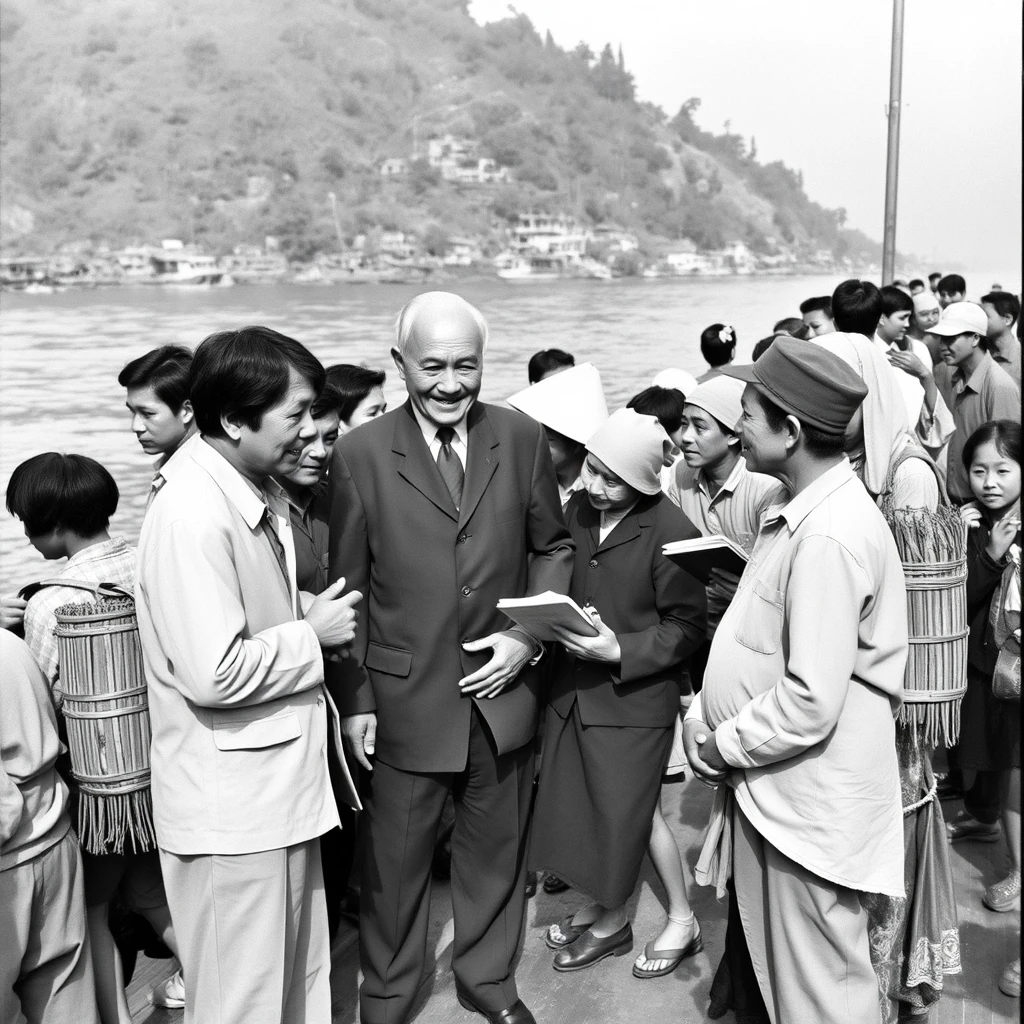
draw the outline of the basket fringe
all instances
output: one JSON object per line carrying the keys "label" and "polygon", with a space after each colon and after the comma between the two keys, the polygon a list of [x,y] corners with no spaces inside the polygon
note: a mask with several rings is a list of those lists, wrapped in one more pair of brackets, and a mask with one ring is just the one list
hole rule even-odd
{"label": "basket fringe", "polygon": [[905,700],[899,712],[899,721],[901,725],[915,726],[923,725],[923,740],[926,745],[934,747],[942,744],[948,747],[956,744],[959,735],[961,698],[959,696],[954,699],[943,701],[916,702]]}
{"label": "basket fringe", "polygon": [[131,844],[131,852],[140,853],[156,848],[156,840],[149,787],[106,797],[80,791],[78,811],[78,829],[82,847],[90,853],[97,855],[124,853],[126,840]]}

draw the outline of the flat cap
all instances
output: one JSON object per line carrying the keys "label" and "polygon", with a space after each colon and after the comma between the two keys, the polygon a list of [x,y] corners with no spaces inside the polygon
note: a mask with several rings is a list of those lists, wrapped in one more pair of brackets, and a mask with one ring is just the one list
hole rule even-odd
{"label": "flat cap", "polygon": [[861,378],[843,359],[817,345],[787,337],[778,337],[755,364],[737,366],[731,365],[722,368],[722,373],[750,384],[764,397],[807,424],[829,434],[842,434],[868,392]]}

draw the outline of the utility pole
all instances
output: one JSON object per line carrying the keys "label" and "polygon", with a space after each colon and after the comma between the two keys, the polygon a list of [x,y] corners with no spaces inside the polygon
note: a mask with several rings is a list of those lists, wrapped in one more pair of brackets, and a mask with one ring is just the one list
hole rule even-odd
{"label": "utility pole", "polygon": [[890,284],[895,275],[898,174],[901,103],[904,17],[904,0],[893,0],[893,16],[889,111],[884,220],[882,285]]}
{"label": "utility pole", "polygon": [[336,194],[332,191],[327,194],[331,204],[333,220],[339,243],[339,251],[344,253],[345,247],[344,239],[338,215],[337,207]]}

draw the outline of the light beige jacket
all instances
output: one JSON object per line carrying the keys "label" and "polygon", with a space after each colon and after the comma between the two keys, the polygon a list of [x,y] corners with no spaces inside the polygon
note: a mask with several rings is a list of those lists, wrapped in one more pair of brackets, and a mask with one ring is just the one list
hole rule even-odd
{"label": "light beige jacket", "polygon": [[286,509],[272,507],[287,558],[288,579],[276,555],[262,498],[211,445],[199,439],[177,460],[147,513],[139,543],[136,603],[148,686],[152,731],[152,793],[159,848],[178,854],[240,854],[284,847],[319,836],[339,823],[327,766],[327,699],[323,686],[323,662],[317,635],[301,618],[295,582],[294,553]]}

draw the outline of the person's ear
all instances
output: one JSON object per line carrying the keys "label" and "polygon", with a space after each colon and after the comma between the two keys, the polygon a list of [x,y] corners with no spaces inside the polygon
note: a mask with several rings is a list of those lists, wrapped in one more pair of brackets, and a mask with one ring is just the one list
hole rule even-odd
{"label": "person's ear", "polygon": [[243,424],[236,413],[222,413],[220,417],[221,427],[228,438],[236,442],[240,440],[242,432]]}
{"label": "person's ear", "polygon": [[192,406],[190,400],[186,399],[182,404],[179,414],[180,419],[183,425],[187,428],[193,424],[194,420],[194,411]]}
{"label": "person's ear", "polygon": [[784,442],[787,452],[792,452],[798,444],[802,434],[802,426],[798,418],[792,415],[787,415],[785,426],[785,437]]}
{"label": "person's ear", "polygon": [[401,380],[406,381],[406,373],[404,359],[400,350],[396,347],[392,347],[391,351],[391,355],[399,374]]}

